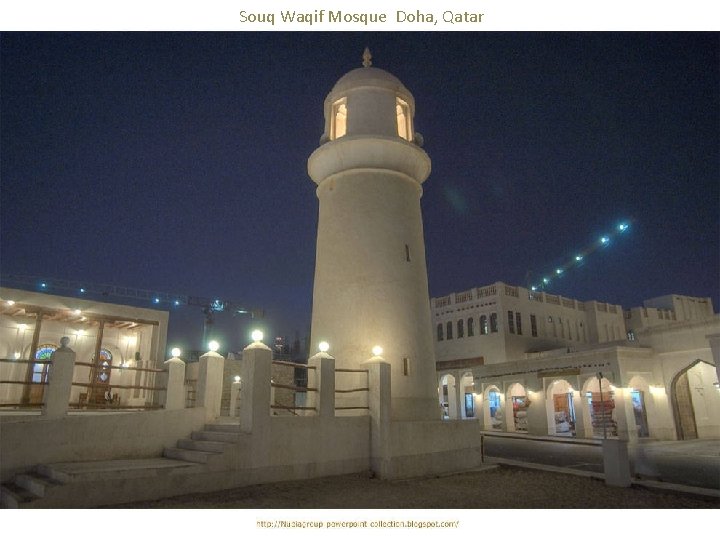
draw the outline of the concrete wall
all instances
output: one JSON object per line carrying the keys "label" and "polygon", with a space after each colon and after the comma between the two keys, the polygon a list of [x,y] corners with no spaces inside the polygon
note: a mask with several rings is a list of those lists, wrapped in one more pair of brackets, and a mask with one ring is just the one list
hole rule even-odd
{"label": "concrete wall", "polygon": [[143,412],[70,415],[60,419],[49,420],[39,416],[8,416],[0,418],[0,481],[7,481],[14,474],[28,469],[36,465],[62,462],[151,457],[159,457],[166,446],[175,446],[179,438],[188,437],[193,430],[200,429],[204,424],[205,410],[198,408],[181,410],[163,410]]}

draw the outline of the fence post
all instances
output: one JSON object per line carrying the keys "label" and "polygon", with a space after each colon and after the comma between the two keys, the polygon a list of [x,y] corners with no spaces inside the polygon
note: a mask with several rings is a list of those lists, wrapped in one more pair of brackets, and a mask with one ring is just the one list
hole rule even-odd
{"label": "fence post", "polygon": [[167,377],[165,403],[165,409],[170,410],[185,409],[185,362],[175,355],[164,362],[167,370]]}
{"label": "fence post", "polygon": [[244,348],[241,369],[241,378],[242,390],[240,394],[240,422],[241,430],[247,432],[259,432],[270,423],[271,372],[272,358],[272,350],[258,340]]}
{"label": "fence post", "polygon": [[76,353],[68,347],[69,337],[61,337],[61,347],[52,353],[48,374],[48,385],[44,392],[43,399],[42,415],[53,418],[65,416],[67,414],[72,385]]}
{"label": "fence post", "polygon": [[308,366],[315,367],[315,383],[317,390],[315,397],[310,403],[314,403],[318,416],[325,418],[331,418],[335,416],[335,358],[330,355],[326,352],[319,352],[308,359]]}
{"label": "fence post", "polygon": [[229,416],[233,417],[238,415],[237,409],[237,405],[240,393],[241,387],[241,377],[237,376],[231,386],[230,402],[229,411]]}
{"label": "fence post", "polygon": [[390,364],[378,356],[363,364],[369,368],[369,404],[371,420],[371,468],[379,477],[383,478],[392,476],[390,468],[391,453],[390,442],[391,401],[391,379]]}
{"label": "fence post", "polygon": [[213,420],[220,416],[223,380],[224,359],[221,355],[214,351],[209,351],[200,357],[199,368],[196,406],[205,408],[206,414],[206,420]]}

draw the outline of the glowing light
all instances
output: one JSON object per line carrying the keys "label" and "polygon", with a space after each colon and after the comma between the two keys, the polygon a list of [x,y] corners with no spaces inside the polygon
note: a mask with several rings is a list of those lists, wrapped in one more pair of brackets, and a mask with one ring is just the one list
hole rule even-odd
{"label": "glowing light", "polygon": [[320,351],[324,353],[328,351],[329,349],[329,344],[325,341],[323,341],[319,343],[318,347]]}
{"label": "glowing light", "polygon": [[208,345],[210,351],[215,352],[219,349],[219,344],[217,341],[213,340],[209,342]]}
{"label": "glowing light", "polygon": [[81,336],[85,335],[85,330],[81,329],[74,332],[76,336]]}
{"label": "glowing light", "polygon": [[575,258],[576,262],[577,260],[578,262],[583,260],[583,256],[579,255],[578,254]]}
{"label": "glowing light", "polygon": [[383,349],[381,346],[377,345],[372,348],[372,352],[374,356],[379,356],[383,353]]}
{"label": "glowing light", "polygon": [[559,275],[563,273],[563,270],[559,268],[555,270],[555,272],[558,276]]}
{"label": "glowing light", "polygon": [[629,226],[630,225],[628,225],[624,223],[620,223],[617,228],[619,232],[623,232],[627,230]]}
{"label": "glowing light", "polygon": [[11,300],[9,300],[6,302],[8,306],[13,306],[15,303],[15,301]]}
{"label": "glowing light", "polygon": [[72,312],[74,313],[72,314],[79,315],[82,313],[80,309],[76,309]]}
{"label": "glowing light", "polygon": [[234,382],[236,383],[240,383],[241,379],[242,378],[238,375],[234,376]]}
{"label": "glowing light", "polygon": [[15,352],[14,355],[15,360],[20,359],[21,355],[21,353],[19,352]]}
{"label": "glowing light", "polygon": [[545,277],[544,279],[543,277],[543,283],[545,284],[549,284],[550,282],[549,278]]}
{"label": "glowing light", "polygon": [[263,339],[264,335],[262,331],[257,329],[252,331],[251,336],[254,342],[261,342]]}
{"label": "glowing light", "polygon": [[85,293],[86,291],[86,289],[84,288],[80,288],[80,293]]}
{"label": "glowing light", "polygon": [[172,357],[176,358],[180,357],[181,351],[181,349],[176,347],[174,348],[172,348],[171,353]]}
{"label": "glowing light", "polygon": [[159,304],[160,302],[160,298],[156,297],[155,297],[153,301],[155,304]]}
{"label": "glowing light", "polygon": [[179,306],[180,305],[180,301],[179,300],[175,300],[174,303],[175,306]]}
{"label": "glowing light", "polygon": [[602,237],[601,237],[600,241],[602,244],[606,244],[609,243],[610,239],[608,238],[610,237],[604,236]]}
{"label": "glowing light", "polygon": [[19,324],[18,325],[18,329],[23,331],[28,329],[28,325],[23,323]]}
{"label": "glowing light", "polygon": [[536,291],[537,289],[537,287],[536,286],[532,286],[531,289],[532,291]]}
{"label": "glowing light", "polygon": [[47,288],[47,283],[43,282],[40,285],[41,288]]}

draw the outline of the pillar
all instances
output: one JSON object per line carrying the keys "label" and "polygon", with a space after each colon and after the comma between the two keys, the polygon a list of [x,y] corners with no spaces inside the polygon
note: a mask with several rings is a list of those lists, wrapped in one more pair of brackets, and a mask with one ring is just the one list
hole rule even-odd
{"label": "pillar", "polygon": [[463,410],[464,392],[462,386],[462,379],[461,373],[456,372],[453,374],[455,378],[455,419],[460,420],[464,418]]}
{"label": "pillar", "polygon": [[173,357],[164,362],[167,372],[167,378],[165,400],[165,409],[170,410],[185,409],[185,364],[179,357]]}
{"label": "pillar", "polygon": [[527,410],[528,430],[528,434],[532,435],[543,436],[548,435],[548,421],[547,406],[545,393],[541,387],[538,391],[527,390],[527,396],[530,401],[530,404]]}
{"label": "pillar", "polygon": [[710,346],[718,380],[720,382],[720,334],[713,334],[705,337],[709,340]]}
{"label": "pillar", "polygon": [[42,415],[51,418],[61,417],[67,414],[72,384],[76,354],[73,350],[68,347],[69,338],[64,336],[61,340],[61,347],[53,352],[48,374],[48,385],[43,395],[43,400]]}
{"label": "pillar", "polygon": [[312,397],[310,401],[316,409],[318,416],[325,418],[333,418],[335,415],[335,358],[325,352],[320,352],[312,356],[308,361],[308,365],[314,367],[316,392],[308,392]]}
{"label": "pillar", "polygon": [[220,416],[222,394],[224,363],[224,358],[219,354],[213,351],[209,351],[200,357],[197,390],[197,399],[196,406],[204,408],[206,412],[206,420],[210,421],[215,419]]}
{"label": "pillar", "polygon": [[628,487],[631,483],[630,467],[628,453],[628,445],[627,440],[617,439],[605,439],[602,441],[603,461],[605,480],[605,484],[622,487]]}
{"label": "pillar", "polygon": [[370,448],[371,458],[371,470],[381,478],[390,476],[391,457],[390,438],[391,398],[391,378],[390,365],[382,360],[366,364],[369,369],[369,404],[371,420],[371,444]]}
{"label": "pillar", "polygon": [[240,422],[241,430],[247,432],[260,432],[269,425],[270,419],[271,379],[272,350],[262,343],[257,341],[244,349],[241,370],[241,378],[242,390],[240,394]]}
{"label": "pillar", "polygon": [[232,417],[237,416],[237,404],[239,399],[241,387],[241,379],[233,382],[231,386],[230,399],[229,413],[228,414]]}

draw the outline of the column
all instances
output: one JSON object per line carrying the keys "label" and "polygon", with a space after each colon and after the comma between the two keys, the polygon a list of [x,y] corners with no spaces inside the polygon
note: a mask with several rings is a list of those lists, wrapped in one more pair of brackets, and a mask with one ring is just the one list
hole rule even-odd
{"label": "column", "polygon": [[200,357],[197,392],[197,406],[205,409],[206,413],[206,420],[210,421],[215,419],[220,416],[222,395],[223,377],[224,359],[221,355],[214,351],[209,351]]}
{"label": "column", "polygon": [[244,349],[241,368],[241,378],[242,390],[240,394],[240,422],[241,430],[247,432],[260,432],[269,425],[270,419],[271,379],[272,350],[261,342],[256,341]]}
{"label": "column", "polygon": [[308,361],[308,365],[314,367],[316,392],[309,392],[307,393],[315,396],[309,401],[314,404],[318,416],[325,418],[333,418],[335,415],[335,358],[325,352],[320,352],[312,356]]}
{"label": "column", "polygon": [[390,366],[386,361],[368,363],[369,373],[369,402],[371,421],[371,468],[381,479],[390,475],[391,457],[390,438],[391,400],[391,377]]}
{"label": "column", "polygon": [[167,372],[165,402],[165,409],[170,410],[185,409],[185,364],[178,356],[174,356],[164,362]]}
{"label": "column", "polygon": [[76,353],[68,347],[69,338],[64,336],[61,340],[61,347],[53,352],[48,374],[48,385],[44,392],[43,399],[42,415],[51,418],[61,417],[67,414],[69,400],[71,391],[74,369],[76,358]]}
{"label": "column", "polygon": [[229,416],[234,417],[238,414],[237,410],[237,406],[240,394],[241,386],[241,378],[238,376],[233,382],[231,386],[230,400],[229,411]]}

